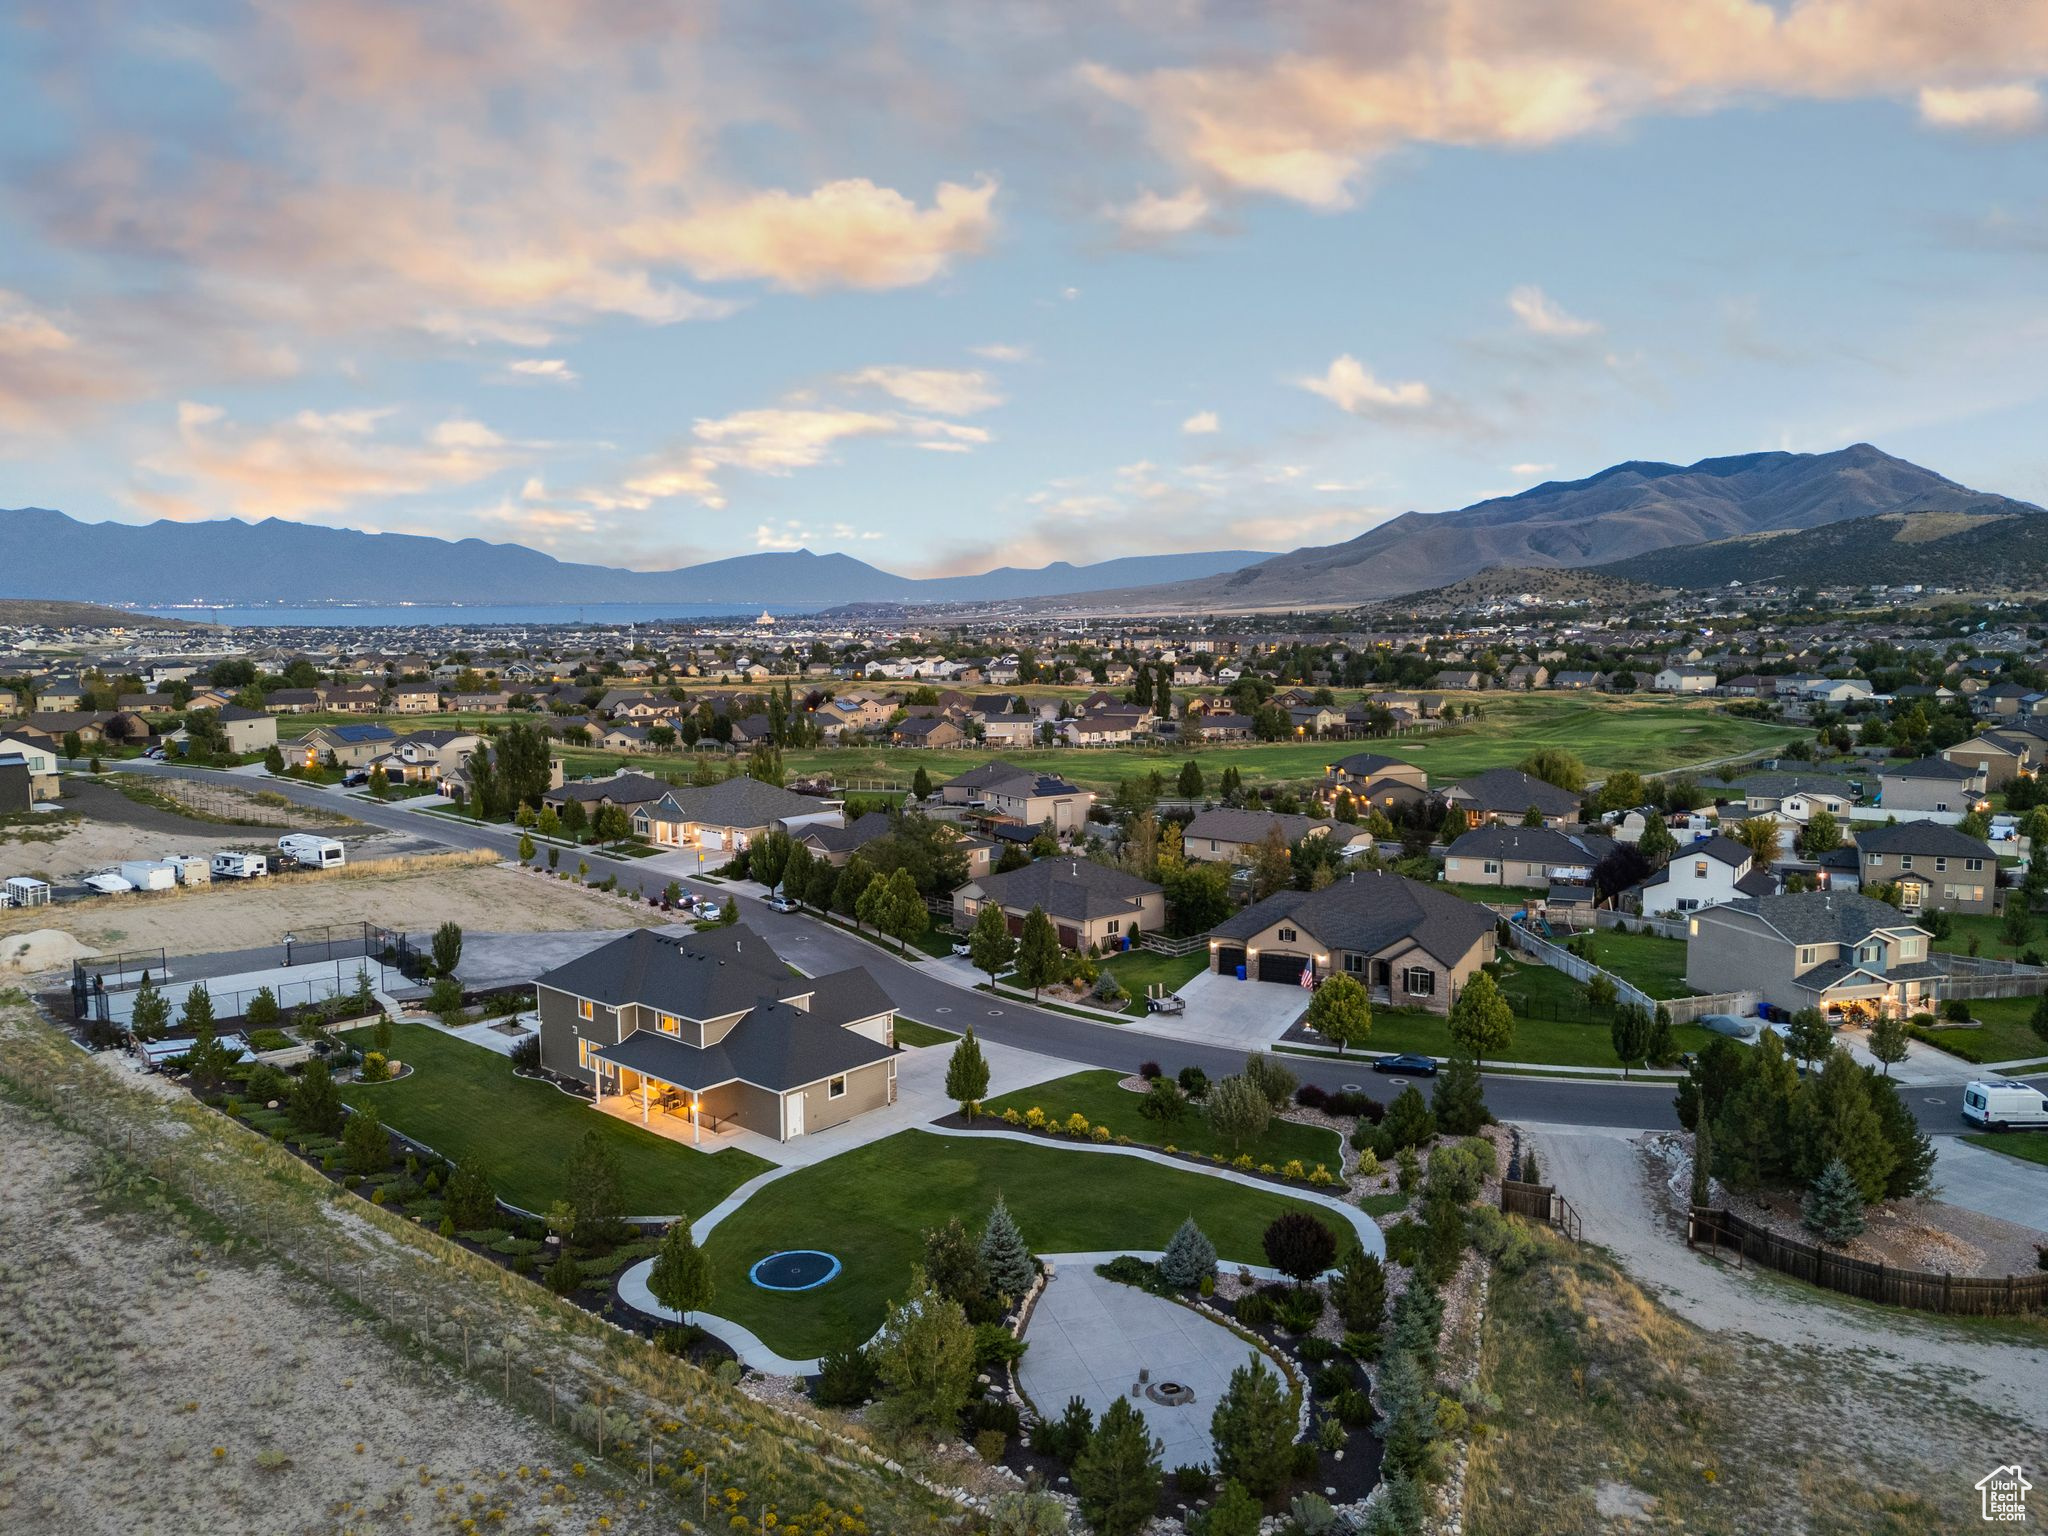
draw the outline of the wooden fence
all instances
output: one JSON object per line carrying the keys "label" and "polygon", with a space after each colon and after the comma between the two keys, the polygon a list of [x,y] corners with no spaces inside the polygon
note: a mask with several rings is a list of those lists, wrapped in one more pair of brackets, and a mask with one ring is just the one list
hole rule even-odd
{"label": "wooden fence", "polygon": [[1519,1215],[1551,1225],[1575,1242],[1580,1239],[1581,1226],[1579,1214],[1569,1201],[1550,1185],[1503,1179],[1500,1194],[1500,1209],[1506,1214]]}
{"label": "wooden fence", "polygon": [[1733,1249],[1744,1258],[1820,1287],[1883,1304],[1957,1315],[1998,1316],[2035,1313],[2048,1307],[2048,1272],[2021,1276],[1969,1277],[1899,1268],[1852,1257],[1770,1231],[1725,1210],[1698,1207],[1690,1215],[1687,1244]]}

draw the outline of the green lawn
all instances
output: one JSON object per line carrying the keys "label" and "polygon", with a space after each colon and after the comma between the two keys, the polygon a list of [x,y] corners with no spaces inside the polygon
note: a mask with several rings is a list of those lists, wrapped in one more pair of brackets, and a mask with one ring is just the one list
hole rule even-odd
{"label": "green lawn", "polygon": [[896,1039],[900,1045],[912,1047],[926,1047],[950,1043],[960,1038],[957,1033],[941,1029],[898,1015],[895,1026]]}
{"label": "green lawn", "polygon": [[[709,1310],[745,1325],[782,1354],[801,1359],[863,1342],[881,1325],[888,1301],[902,1295],[921,1248],[921,1232],[956,1215],[977,1232],[998,1193],[1003,1194],[1034,1253],[1163,1248],[1182,1219],[1192,1214],[1226,1261],[1262,1263],[1261,1232],[1286,1209],[1308,1209],[1344,1236],[1337,1219],[1280,1194],[1137,1159],[994,1139],[943,1138],[907,1130],[766,1185],[715,1229],[706,1245],[717,1293]],[[752,1286],[747,1271],[761,1257],[793,1247],[833,1252],[845,1265],[839,1277],[815,1291],[784,1295]]]}
{"label": "green lawn", "polygon": [[2009,1133],[2000,1134],[1986,1133],[1965,1134],[1962,1139],[1971,1144],[2021,1160],[2048,1166],[2048,1136],[2040,1133]]}
{"label": "green lawn", "polygon": [[2048,1056],[2048,1041],[2033,1031],[2030,1021],[2038,1000],[2030,997],[2000,999],[1972,999],[1968,1001],[1973,1015],[1983,1027],[1948,1031],[1936,1029],[1938,1035],[1951,1035],[1987,1062],[2022,1060]]}
{"label": "green lawn", "polygon": [[1989,958],[2015,959],[2029,947],[2048,953],[2048,930],[2039,917],[2035,918],[2031,936],[2018,947],[2007,943],[2003,936],[2003,917],[1987,914],[1950,914],[1951,931],[1947,937],[1934,941],[1932,948],[1939,951],[1969,953],[1971,939],[1977,939],[1977,953]]}
{"label": "green lawn", "polygon": [[[1608,1020],[1581,1022],[1534,1016],[1517,1010],[1514,1041],[1499,1055],[1501,1060],[1539,1065],[1619,1068],[1621,1064],[1613,1052]],[[1375,1008],[1372,1033],[1366,1048],[1386,1052],[1419,1052],[1441,1057],[1449,1056],[1452,1047],[1445,1018],[1424,1011]],[[1673,1039],[1679,1052],[1699,1051],[1713,1035],[1698,1025],[1680,1024],[1673,1027]],[[1560,972],[1547,972],[1570,985]]]}
{"label": "green lawn", "polygon": [[1685,981],[1687,942],[1647,933],[1622,934],[1612,930],[1597,930],[1583,936],[1589,959],[1659,1000],[1693,995]]}
{"label": "green lawn", "polygon": [[1167,992],[1175,991],[1208,966],[1208,952],[1205,946],[1178,958],[1142,949],[1136,949],[1113,956],[1103,962],[1103,968],[1113,974],[1129,993],[1131,1000],[1123,1012],[1143,1016],[1146,1012],[1145,995],[1148,985],[1162,984]]}
{"label": "green lawn", "polygon": [[[1228,1150],[1209,1128],[1205,1115],[1190,1113],[1169,1131],[1138,1113],[1143,1096],[1117,1087],[1122,1074],[1107,1069],[1073,1074],[987,1102],[983,1111],[996,1116],[1013,1107],[1021,1114],[1036,1106],[1061,1122],[1077,1111],[1087,1116],[1091,1124],[1104,1124],[1137,1142],[1158,1145],[1172,1144],[1181,1150],[1211,1154]],[[1341,1165],[1341,1146],[1336,1131],[1274,1119],[1261,1139],[1244,1150],[1258,1163],[1278,1166],[1297,1158],[1310,1168],[1324,1162],[1335,1172]]]}
{"label": "green lawn", "polygon": [[[602,1114],[546,1084],[515,1076],[507,1058],[417,1024],[399,1024],[394,1044],[394,1056],[418,1069],[403,1081],[374,1085],[344,1085],[342,1095],[352,1105],[370,1108],[388,1125],[458,1160],[474,1155],[483,1159],[502,1198],[536,1212],[566,1195],[566,1169],[577,1145],[593,1128],[610,1141],[621,1162],[626,1209],[631,1215],[702,1215],[738,1185],[772,1167],[762,1159],[735,1148],[707,1154],[664,1139],[627,1122]],[[363,1045],[368,1031],[355,1031],[351,1039]]]}

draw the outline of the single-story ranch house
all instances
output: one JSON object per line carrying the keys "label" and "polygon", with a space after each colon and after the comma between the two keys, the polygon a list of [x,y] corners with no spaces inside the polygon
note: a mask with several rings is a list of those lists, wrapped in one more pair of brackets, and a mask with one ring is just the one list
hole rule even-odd
{"label": "single-story ranch house", "polygon": [[1033,907],[1041,908],[1052,921],[1063,947],[1082,950],[1093,945],[1118,949],[1133,932],[1161,932],[1165,922],[1165,901],[1162,887],[1122,871],[1084,859],[1049,857],[1010,871],[983,876],[957,889],[953,895],[954,926],[962,932],[971,927],[982,905],[993,902],[1004,911],[1010,932],[1018,934]]}
{"label": "single-story ranch house", "polygon": [[657,1115],[674,1117],[697,1143],[737,1126],[780,1141],[821,1130],[896,1101],[894,1007],[870,974],[861,967],[807,979],[793,974],[761,937],[742,924],[676,937],[641,928],[537,978],[542,1068],[594,1089],[598,1109],[651,1125]]}
{"label": "single-story ranch house", "polygon": [[1305,969],[1316,979],[1341,971],[1365,982],[1376,1002],[1446,1013],[1468,979],[1495,955],[1497,918],[1484,907],[1393,873],[1364,871],[1352,873],[1320,891],[1284,890],[1250,906],[1210,932],[1211,970],[1229,976],[1242,964],[1249,980],[1299,985]]}
{"label": "single-story ranch house", "polygon": [[794,829],[817,824],[840,824],[843,802],[804,795],[742,775],[710,786],[675,786],[653,802],[637,806],[630,812],[634,833],[660,846],[738,852],[774,828]]}
{"label": "single-story ranch house", "polygon": [[1442,794],[1447,806],[1461,807],[1472,825],[1496,821],[1520,822],[1531,807],[1537,810],[1545,826],[1556,828],[1577,817],[1580,808],[1578,796],[1517,769],[1501,768],[1488,770],[1451,786]]}

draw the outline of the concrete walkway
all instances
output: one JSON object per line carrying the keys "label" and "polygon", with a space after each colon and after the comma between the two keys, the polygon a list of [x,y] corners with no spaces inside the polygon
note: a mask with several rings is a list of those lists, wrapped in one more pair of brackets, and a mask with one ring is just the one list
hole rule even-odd
{"label": "concrete walkway", "polygon": [[[790,1376],[815,1374],[820,1368],[820,1359],[796,1360],[780,1355],[742,1325],[707,1312],[698,1312],[691,1321],[732,1348],[745,1365],[764,1374]],[[619,1298],[641,1312],[675,1325],[685,1322],[684,1316],[657,1303],[647,1285],[654,1262],[650,1257],[625,1269],[615,1286]]]}
{"label": "concrete walkway", "polygon": [[[1233,1372],[1257,1352],[1230,1330],[1185,1306],[1094,1274],[1097,1255],[1043,1255],[1055,1271],[1031,1315],[1024,1337],[1028,1348],[1019,1364],[1019,1384],[1043,1415],[1058,1417],[1071,1397],[1079,1396],[1099,1419],[1113,1401],[1123,1397],[1140,1413],[1150,1434],[1161,1442],[1164,1466],[1214,1464],[1211,1418]],[[1176,1382],[1194,1390],[1193,1401],[1172,1407],[1131,1392],[1143,1369],[1152,1383]]]}

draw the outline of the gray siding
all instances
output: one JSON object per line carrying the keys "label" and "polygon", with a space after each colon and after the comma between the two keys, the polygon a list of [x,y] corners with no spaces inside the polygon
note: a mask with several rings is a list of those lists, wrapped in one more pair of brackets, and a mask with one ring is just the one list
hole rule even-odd
{"label": "gray siding", "polygon": [[884,1107],[888,1102],[890,1061],[881,1061],[846,1073],[846,1093],[835,1099],[828,1096],[829,1080],[791,1091],[790,1098],[801,1097],[804,1102],[804,1132],[808,1135],[842,1123],[861,1113]]}

